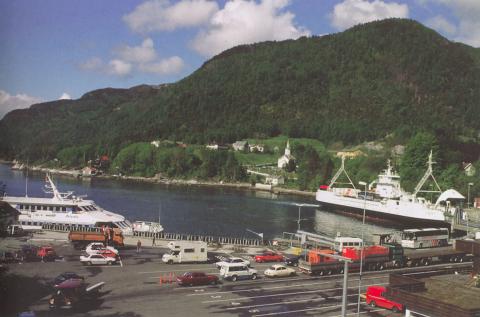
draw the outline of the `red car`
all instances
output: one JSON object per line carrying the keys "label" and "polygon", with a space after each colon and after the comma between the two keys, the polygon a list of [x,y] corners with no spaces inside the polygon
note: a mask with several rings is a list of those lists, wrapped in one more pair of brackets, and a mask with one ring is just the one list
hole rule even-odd
{"label": "red car", "polygon": [[280,254],[274,253],[276,252],[267,251],[260,255],[256,255],[255,257],[255,261],[258,262],[280,262],[284,261],[284,256]]}
{"label": "red car", "polygon": [[202,272],[186,272],[181,276],[177,277],[177,283],[180,285],[187,286],[200,285],[217,284],[219,279],[217,276],[213,275],[208,275]]}
{"label": "red car", "polygon": [[384,297],[386,290],[386,288],[382,286],[371,286],[367,288],[366,299],[367,304],[373,307],[380,307],[384,308],[389,309],[395,312],[399,312],[403,311],[404,307],[402,304],[392,301]]}
{"label": "red car", "polygon": [[98,254],[100,254],[107,257],[117,258],[118,256],[118,254],[113,251],[109,249],[99,249],[97,253]]}

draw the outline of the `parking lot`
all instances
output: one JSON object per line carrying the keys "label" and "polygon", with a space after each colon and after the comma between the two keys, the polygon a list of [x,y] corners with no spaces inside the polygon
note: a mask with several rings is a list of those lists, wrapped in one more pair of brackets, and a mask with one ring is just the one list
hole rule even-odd
{"label": "parking lot", "polygon": [[[201,271],[210,274],[219,274],[218,269],[212,264],[181,264],[169,265],[162,263],[161,256],[167,250],[160,248],[144,248],[138,255],[134,247],[120,249],[121,263],[113,265],[83,266],[78,259],[82,251],[73,249],[68,242],[55,246],[56,252],[64,258],[51,262],[32,262],[8,265],[8,274],[14,274],[16,283],[15,303],[10,302],[8,306],[14,317],[20,311],[32,310],[39,316],[128,316],[290,316],[340,316],[341,308],[342,276],[310,277],[300,273],[293,277],[269,279],[263,276],[263,271],[272,264],[266,263],[253,263],[253,267],[259,271],[258,280],[228,281],[221,281],[218,285],[182,287],[170,282],[177,276],[189,271]],[[74,272],[85,277],[85,281],[92,285],[99,282],[106,282],[97,301],[70,311],[49,311],[48,298],[52,291],[46,284],[59,274],[67,271]],[[351,274],[349,278],[348,301],[348,313],[353,314],[357,312],[358,274]],[[388,272],[365,274],[362,280],[363,290],[369,285],[385,284],[388,280]],[[372,308],[362,303],[361,310],[363,316],[400,316],[384,309]],[[22,282],[28,289],[22,290]]]}

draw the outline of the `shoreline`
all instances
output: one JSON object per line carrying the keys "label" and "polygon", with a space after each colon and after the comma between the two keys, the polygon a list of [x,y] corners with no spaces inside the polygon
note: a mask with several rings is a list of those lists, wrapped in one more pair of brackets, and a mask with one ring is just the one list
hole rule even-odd
{"label": "shoreline", "polygon": [[[200,187],[223,188],[228,188],[236,190],[260,192],[270,193],[278,195],[290,195],[304,197],[315,198],[315,192],[277,187],[273,187],[270,189],[254,187],[249,183],[232,183],[207,181],[203,181],[192,179],[188,180],[174,179],[167,179],[155,177],[125,176],[116,176],[107,174],[96,176],[88,176],[86,177],[81,175],[81,170],[66,170],[36,166],[26,167],[22,165],[22,167],[34,172],[48,173],[76,178],[87,179],[92,178],[132,182],[158,184],[169,186],[193,186]],[[14,165],[16,162],[0,160],[0,164]]]}

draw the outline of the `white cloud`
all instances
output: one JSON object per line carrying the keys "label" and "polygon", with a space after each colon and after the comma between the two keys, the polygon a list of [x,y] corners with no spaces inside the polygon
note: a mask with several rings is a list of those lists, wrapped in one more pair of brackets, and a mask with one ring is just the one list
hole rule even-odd
{"label": "white cloud", "polygon": [[106,64],[99,57],[94,57],[88,60],[79,66],[82,70],[93,71],[120,77],[125,77],[130,75],[136,71],[144,73],[151,73],[161,75],[165,75],[179,73],[185,66],[184,62],[179,56],[174,56],[167,58],[160,59],[154,47],[153,39],[147,37],[140,46],[132,46],[124,45],[112,51],[115,57]]}
{"label": "white cloud", "polygon": [[63,93],[58,99],[61,100],[71,100],[72,98],[68,93],[64,92]]}
{"label": "white cloud", "polygon": [[116,54],[120,59],[128,62],[137,63],[146,63],[155,60],[156,56],[156,52],[155,52],[153,40],[150,38],[146,38],[140,46],[131,46],[125,45],[117,49],[116,50]]}
{"label": "white cloud", "polygon": [[26,108],[33,104],[37,103],[42,102],[41,98],[29,96],[25,94],[11,95],[5,91],[0,90],[0,120],[7,113],[15,109]]}
{"label": "white cloud", "polygon": [[296,26],[293,21],[295,16],[291,12],[283,10],[289,5],[289,0],[264,0],[260,2],[243,0],[233,0],[227,2],[224,7],[213,15],[206,29],[199,32],[192,43],[192,47],[198,52],[205,56],[211,56],[231,47],[242,44],[248,44],[263,41],[293,39],[303,36],[307,36],[311,34],[307,29]]}
{"label": "white cloud", "polygon": [[407,18],[409,14],[408,5],[391,2],[387,3],[382,0],[376,0],[372,1],[366,0],[345,0],[341,3],[335,5],[334,10],[331,16],[332,25],[339,30],[343,30],[357,24],[394,17],[403,18]]}
{"label": "white cloud", "polygon": [[117,76],[124,77],[130,74],[132,70],[132,64],[129,63],[119,59],[112,59],[108,64],[106,70],[109,74]]}
{"label": "white cloud", "polygon": [[184,68],[184,63],[181,58],[177,56],[172,56],[174,57],[167,58],[154,63],[144,64],[139,65],[140,70],[146,73],[153,73],[162,75],[173,74],[180,72]]}
{"label": "white cloud", "polygon": [[428,0],[431,2],[440,3],[450,8],[452,13],[457,17],[459,21],[456,29],[456,33],[454,36],[454,40],[468,44],[476,47],[480,47],[480,1],[476,0]]}
{"label": "white cloud", "polygon": [[447,20],[443,17],[439,15],[436,16],[425,21],[425,24],[430,27],[440,32],[443,32],[449,35],[452,35],[456,33],[457,29],[457,27],[452,23]]}
{"label": "white cloud", "polygon": [[93,57],[79,65],[80,69],[90,71],[96,71],[100,69],[104,66],[103,63],[103,62],[100,58],[96,57]]}
{"label": "white cloud", "polygon": [[208,21],[211,16],[218,10],[218,6],[215,1],[201,0],[182,0],[172,5],[169,0],[151,0],[143,3],[136,7],[134,11],[129,14],[124,16],[123,19],[131,29],[136,32],[143,33],[155,31],[173,30],[177,28],[181,28],[198,26]]}

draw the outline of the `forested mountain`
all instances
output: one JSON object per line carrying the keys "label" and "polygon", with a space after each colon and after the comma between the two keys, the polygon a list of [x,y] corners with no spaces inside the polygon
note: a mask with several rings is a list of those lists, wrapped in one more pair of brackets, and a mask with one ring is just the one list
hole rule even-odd
{"label": "forested mountain", "polygon": [[412,20],[390,19],[356,26],[344,32],[325,36],[239,46],[225,51],[211,59],[191,75],[176,83],[157,86],[140,86],[127,89],[102,89],[88,93],[77,100],[63,100],[34,105],[29,109],[12,111],[0,121],[0,157],[36,160],[52,159],[64,148],[79,147],[94,153],[116,155],[120,149],[133,142],[161,139],[181,140],[187,143],[229,142],[248,137],[265,137],[283,134],[293,137],[306,137],[318,139],[326,144],[337,141],[349,144],[381,138],[392,133],[409,137],[420,130],[448,135],[460,135],[472,139],[478,138],[480,129],[480,50],[447,40],[434,31]]}

